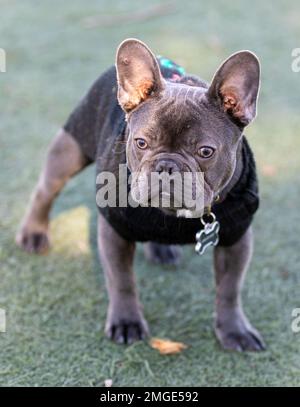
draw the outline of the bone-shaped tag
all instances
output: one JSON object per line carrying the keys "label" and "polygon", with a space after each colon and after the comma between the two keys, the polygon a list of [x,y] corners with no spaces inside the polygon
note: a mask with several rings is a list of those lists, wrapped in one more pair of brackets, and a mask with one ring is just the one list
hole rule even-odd
{"label": "bone-shaped tag", "polygon": [[218,221],[214,221],[211,223],[207,223],[204,225],[204,229],[196,233],[196,238],[197,244],[196,242],[195,250],[197,254],[201,255],[205,252],[206,248],[212,245],[212,246],[216,246],[218,243],[219,239],[219,235],[218,235],[220,227],[220,225]]}

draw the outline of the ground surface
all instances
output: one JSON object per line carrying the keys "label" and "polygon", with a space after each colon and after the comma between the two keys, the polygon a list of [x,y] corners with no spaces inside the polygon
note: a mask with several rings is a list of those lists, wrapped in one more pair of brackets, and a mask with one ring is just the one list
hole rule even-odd
{"label": "ground surface", "polygon": [[[150,2],[130,1],[34,1],[16,1],[0,0],[0,47],[7,50],[7,74],[0,74],[0,166],[0,306],[7,311],[7,332],[0,334],[0,385],[101,385],[110,377],[115,385],[193,385],[234,386],[299,385],[300,361],[299,347],[300,335],[293,334],[290,327],[292,309],[299,306],[300,261],[299,221],[300,75],[291,71],[291,49],[299,47],[300,25],[300,10],[298,1],[264,2],[257,0],[230,3],[223,1],[206,2],[191,1],[186,4],[175,0],[166,15],[143,21],[135,21],[134,10],[149,7]],[[261,208],[255,220],[255,255],[246,281],[243,299],[249,318],[263,334],[269,349],[262,354],[236,354],[223,352],[217,344],[212,332],[213,296],[214,291],[211,264],[211,252],[200,259],[193,254],[193,248],[185,248],[183,264],[176,271],[150,266],[145,263],[140,246],[136,262],[137,278],[146,315],[155,336],[182,341],[190,347],[178,356],[162,357],[144,342],[125,348],[112,344],[102,335],[107,302],[102,272],[97,260],[94,197],[94,168],[90,168],[70,183],[58,200],[53,212],[52,237],[53,249],[48,256],[37,257],[24,254],[14,245],[14,235],[43,161],[48,143],[77,101],[97,75],[113,62],[116,45],[126,37],[137,37],[147,42],[155,52],[172,58],[209,81],[222,60],[239,49],[251,49],[260,56],[262,64],[262,85],[258,118],[246,134],[256,154],[261,184]],[[98,14],[102,20],[91,28],[86,18]],[[114,16],[125,13],[127,17],[121,21]]]}

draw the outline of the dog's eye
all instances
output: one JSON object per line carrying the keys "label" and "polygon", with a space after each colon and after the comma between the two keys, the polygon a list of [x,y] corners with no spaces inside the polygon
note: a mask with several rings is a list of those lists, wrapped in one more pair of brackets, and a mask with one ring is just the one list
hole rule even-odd
{"label": "dog's eye", "polygon": [[143,150],[147,148],[148,146],[147,142],[143,139],[141,138],[139,138],[135,140],[136,144],[139,149],[143,149]]}
{"label": "dog's eye", "polygon": [[210,158],[214,153],[215,149],[211,147],[205,146],[204,146],[199,149],[199,155],[203,158]]}

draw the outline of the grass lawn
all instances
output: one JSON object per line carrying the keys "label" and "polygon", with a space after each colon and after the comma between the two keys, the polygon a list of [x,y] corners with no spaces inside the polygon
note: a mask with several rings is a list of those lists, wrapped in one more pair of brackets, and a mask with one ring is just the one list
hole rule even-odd
{"label": "grass lawn", "polygon": [[[145,9],[158,2],[124,1],[82,1],[63,2],[56,0],[34,1],[0,0],[0,47],[7,51],[7,73],[0,73],[0,183],[0,306],[7,312],[7,333],[0,333],[0,385],[16,386],[75,385],[102,386],[105,379],[111,378],[115,386],[193,385],[202,386],[298,386],[300,382],[300,334],[291,332],[291,311],[300,306],[299,178],[300,162],[300,75],[291,70],[291,50],[300,46],[300,6],[297,0],[266,2],[259,0],[232,2],[221,0],[210,2],[191,1],[187,3],[178,0],[163,14],[144,21],[114,20],[116,14],[133,14],[136,9]],[[126,37],[137,37],[147,42],[155,52],[174,59],[188,70],[209,80],[223,59],[239,49],[249,49],[257,53],[262,62],[262,83],[258,118],[246,133],[256,155],[261,185],[261,207],[255,219],[255,254],[246,281],[243,296],[246,311],[253,324],[261,331],[268,345],[267,351],[259,354],[237,354],[222,351],[216,342],[212,330],[214,291],[211,250],[202,259],[193,254],[193,247],[185,247],[182,267],[172,270],[147,265],[139,245],[136,261],[137,278],[147,318],[154,336],[182,341],[189,347],[177,356],[161,356],[145,342],[124,347],[108,342],[103,333],[107,301],[102,270],[97,260],[96,241],[96,220],[94,167],[89,168],[70,182],[57,201],[52,214],[52,249],[48,256],[30,256],[17,249],[14,243],[14,236],[44,159],[48,143],[87,88],[104,69],[113,63],[116,46]],[[100,16],[102,20],[93,25],[87,17]]]}

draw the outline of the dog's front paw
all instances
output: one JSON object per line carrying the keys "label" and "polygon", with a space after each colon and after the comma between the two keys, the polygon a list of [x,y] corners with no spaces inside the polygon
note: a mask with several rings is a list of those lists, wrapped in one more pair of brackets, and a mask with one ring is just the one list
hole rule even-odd
{"label": "dog's front paw", "polygon": [[50,245],[48,236],[47,231],[35,231],[24,228],[19,231],[16,237],[16,242],[19,247],[23,250],[29,253],[41,254],[45,254],[49,249]]}
{"label": "dog's front paw", "polygon": [[215,332],[218,339],[222,347],[226,350],[239,351],[239,352],[246,351],[262,351],[266,349],[263,339],[260,334],[249,322],[245,316],[236,317],[236,314],[234,313],[232,318],[226,318],[225,321],[217,321],[215,325]]}
{"label": "dog's front paw", "polygon": [[149,334],[148,323],[141,317],[136,318],[120,319],[109,318],[106,323],[105,332],[108,338],[119,344],[132,344],[132,343],[140,340],[144,340]]}

